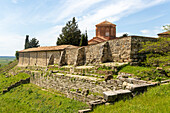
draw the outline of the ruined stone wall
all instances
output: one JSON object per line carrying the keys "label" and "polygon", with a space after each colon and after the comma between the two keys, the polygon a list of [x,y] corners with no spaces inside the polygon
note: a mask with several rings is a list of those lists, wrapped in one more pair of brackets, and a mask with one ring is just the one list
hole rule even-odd
{"label": "ruined stone wall", "polygon": [[66,52],[65,56],[65,60],[67,65],[74,65],[75,61],[76,61],[77,49],[78,48],[73,48],[71,49],[69,48],[65,50]]}
{"label": "ruined stone wall", "polygon": [[[65,94],[67,94],[73,91],[73,92],[77,92],[77,88],[79,90],[79,94],[88,96],[86,97],[96,100],[94,99],[100,98],[97,96],[102,96],[103,92],[106,91],[111,91],[115,89],[116,90],[121,89],[122,87],[123,82],[119,80],[108,80],[107,82],[103,81],[95,81],[88,79],[76,77],[74,77],[63,75],[58,75],[54,73],[48,73],[50,74],[38,72],[33,71],[30,79],[30,83],[31,83],[35,84],[41,87],[49,89],[49,88],[54,89],[61,92]],[[84,94],[88,89],[90,93],[89,95]],[[90,95],[93,94],[95,95]]]}
{"label": "ruined stone wall", "polygon": [[46,58],[47,62],[47,66],[49,62],[49,60],[52,54],[54,57],[54,64],[58,64],[59,62],[60,57],[61,55],[61,51],[48,51],[47,54],[47,60]]}
{"label": "ruined stone wall", "polygon": [[139,62],[143,60],[146,56],[145,57],[145,53],[139,53],[140,49],[141,51],[142,46],[141,45],[143,41],[144,43],[148,41],[154,42],[157,41],[157,38],[144,37],[136,36],[131,36],[131,49],[130,56],[131,62]]}
{"label": "ruined stone wall", "polygon": [[115,61],[116,62],[121,62],[125,61],[125,62],[129,61],[130,57],[131,47],[131,37],[125,37],[123,38],[110,40],[110,41],[105,42],[98,44],[85,47],[86,55],[86,63],[89,64],[89,63],[91,64],[96,63],[111,62]]}
{"label": "ruined stone wall", "polygon": [[49,63],[50,58],[53,62],[54,60],[54,64],[65,65],[75,65],[94,64],[108,62],[137,62],[144,58],[146,56],[143,54],[139,54],[138,52],[141,48],[141,42],[152,41],[156,41],[157,39],[147,37],[135,36],[128,36],[130,37],[125,37],[117,39],[110,40],[105,42],[94,45],[86,46],[82,48],[66,48],[65,50],[55,51],[36,52],[20,53],[19,56],[19,65],[21,65],[25,66],[30,65],[35,66],[33,65],[42,66],[47,66]]}
{"label": "ruined stone wall", "polygon": [[86,60],[86,64],[90,64],[101,63],[101,58],[103,50],[102,46],[107,42],[103,42],[103,43],[98,44],[85,47]]}
{"label": "ruined stone wall", "polygon": [[114,62],[122,62],[126,61],[125,62],[129,61],[130,57],[131,47],[131,37],[123,37],[125,38],[116,39],[108,41],[109,43],[109,45],[112,57]]}

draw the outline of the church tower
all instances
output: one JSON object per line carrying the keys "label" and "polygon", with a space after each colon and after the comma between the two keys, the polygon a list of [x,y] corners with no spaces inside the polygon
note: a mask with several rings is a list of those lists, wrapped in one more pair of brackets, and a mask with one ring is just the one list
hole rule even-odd
{"label": "church tower", "polygon": [[103,22],[102,22],[96,25],[96,37],[103,37],[109,39],[117,38],[116,37],[116,25],[111,23],[112,22],[105,21]]}
{"label": "church tower", "polygon": [[116,38],[116,25],[111,23],[112,22],[104,21],[96,25],[96,37],[93,37],[93,39],[89,40],[88,43],[90,45],[96,44],[102,42]]}

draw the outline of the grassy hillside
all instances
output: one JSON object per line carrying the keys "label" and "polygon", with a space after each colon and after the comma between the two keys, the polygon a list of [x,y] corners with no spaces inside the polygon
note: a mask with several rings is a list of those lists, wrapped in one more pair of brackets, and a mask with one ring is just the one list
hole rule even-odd
{"label": "grassy hillside", "polygon": [[27,112],[36,113],[48,113],[46,112],[53,113],[78,113],[76,112],[80,109],[87,108],[87,105],[84,103],[69,99],[62,96],[58,96],[49,92],[45,91],[42,91],[41,88],[37,87],[36,85],[30,84],[25,84],[13,89],[9,92],[6,93],[2,95],[0,95],[0,112],[3,113],[7,113],[5,112],[12,113],[22,113],[24,112],[29,113]]}
{"label": "grassy hillside", "polygon": [[9,74],[7,78],[7,75],[1,74],[0,75],[0,93],[1,95],[2,91],[11,85],[21,80],[21,79],[25,79],[29,77],[30,75],[23,73],[18,73],[20,74],[13,76],[15,75],[10,75],[9,77]]}
{"label": "grassy hillside", "polygon": [[109,106],[103,105],[98,107],[94,109],[93,113],[169,113],[170,111],[170,84],[166,85],[163,85],[149,89],[148,92],[143,93],[145,94],[139,94],[141,95],[137,96],[130,100],[116,102],[114,105],[107,105]]}

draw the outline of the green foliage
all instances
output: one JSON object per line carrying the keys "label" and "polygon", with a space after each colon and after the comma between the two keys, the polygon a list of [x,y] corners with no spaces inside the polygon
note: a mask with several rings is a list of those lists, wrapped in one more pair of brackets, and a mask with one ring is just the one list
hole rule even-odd
{"label": "green foliage", "polygon": [[100,66],[97,70],[108,70],[112,71],[111,67],[110,66],[102,65],[104,66]]}
{"label": "green foliage", "polygon": [[147,57],[145,61],[144,62],[145,65],[150,66],[158,66],[167,65],[168,61],[170,61],[170,37],[160,37],[157,42],[149,42],[149,41],[145,43],[142,44],[142,48],[140,52],[141,53],[147,53],[146,57],[147,55]]}
{"label": "green foliage", "polygon": [[15,54],[17,60],[19,60],[19,52],[17,50]]}
{"label": "green foliage", "polygon": [[83,34],[81,36],[80,46],[87,46],[88,44],[88,42],[87,35]]}
{"label": "green foliage", "polygon": [[21,79],[25,79],[31,76],[29,76],[29,75],[24,73],[20,73],[14,76],[15,75],[11,75],[4,73],[2,74],[0,74],[0,93],[1,95],[2,91],[11,85],[21,80]]}
{"label": "green foliage", "polygon": [[123,67],[119,72],[131,73],[132,74],[136,75],[140,72],[138,71],[150,71],[154,68],[147,67],[135,66],[126,65],[128,66]]}
{"label": "green foliage", "polygon": [[19,63],[17,62],[19,61],[15,60],[13,61],[7,62],[7,65],[5,65],[1,67],[0,68],[0,73],[7,72]]}
{"label": "green foliage", "polygon": [[81,32],[78,28],[78,25],[75,19],[75,17],[73,17],[72,21],[68,21],[66,24],[66,26],[62,28],[62,32],[59,36],[56,44],[59,45],[64,45],[64,44],[68,45],[72,45],[79,46],[81,37]]}
{"label": "green foliage", "polygon": [[80,109],[84,109],[88,107],[87,104],[74,100],[61,96],[45,91],[42,91],[41,88],[37,87],[36,85],[30,84],[25,84],[15,88],[14,88],[8,92],[3,95],[0,96],[0,112],[6,113],[4,112],[13,113],[30,113],[28,112],[39,113],[75,113]]}
{"label": "green foliage", "polygon": [[125,33],[121,36],[120,37],[120,38],[124,37],[128,37],[128,35],[129,34]]}
{"label": "green foliage", "polygon": [[25,44],[25,49],[28,49],[29,47],[29,35],[26,35]]}
{"label": "green foliage", "polygon": [[32,38],[29,42],[29,35],[26,35],[25,44],[25,49],[37,47],[41,46],[39,45],[39,41],[35,38]]}
{"label": "green foliage", "polygon": [[39,46],[39,42],[36,38],[32,38],[29,43],[29,48],[39,47],[40,45]]}
{"label": "green foliage", "polygon": [[114,105],[104,105],[98,106],[98,107],[94,109],[93,113],[166,113],[170,111],[170,89],[170,84],[166,84],[168,85],[162,85],[158,87],[155,87],[150,89],[146,92],[143,94],[137,96],[132,99],[124,101],[123,100],[118,102],[114,103]]}
{"label": "green foliage", "polygon": [[[129,65],[124,67],[118,72],[123,72],[127,73],[134,74],[134,76],[139,77],[144,80],[152,80],[159,81],[163,79],[168,79],[168,77],[162,74],[161,74],[159,70],[155,70],[157,69],[153,67],[149,67],[135,66],[131,66]],[[168,73],[168,69],[165,68],[165,70],[168,74],[169,72]]]}
{"label": "green foliage", "polygon": [[164,30],[169,31],[170,31],[170,25],[167,25],[163,26]]}

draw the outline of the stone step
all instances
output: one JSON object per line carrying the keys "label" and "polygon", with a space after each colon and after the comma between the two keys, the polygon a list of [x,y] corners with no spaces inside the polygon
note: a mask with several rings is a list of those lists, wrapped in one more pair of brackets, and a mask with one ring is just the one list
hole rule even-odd
{"label": "stone step", "polygon": [[89,109],[85,109],[83,110],[78,110],[78,113],[87,113],[93,110]]}
{"label": "stone step", "polygon": [[120,89],[120,90],[113,91],[109,91],[103,92],[104,96],[103,94],[105,100],[108,102],[113,102],[118,99],[122,99],[126,96],[127,98],[127,96],[131,96],[131,93],[133,93],[129,90],[124,90]]}

